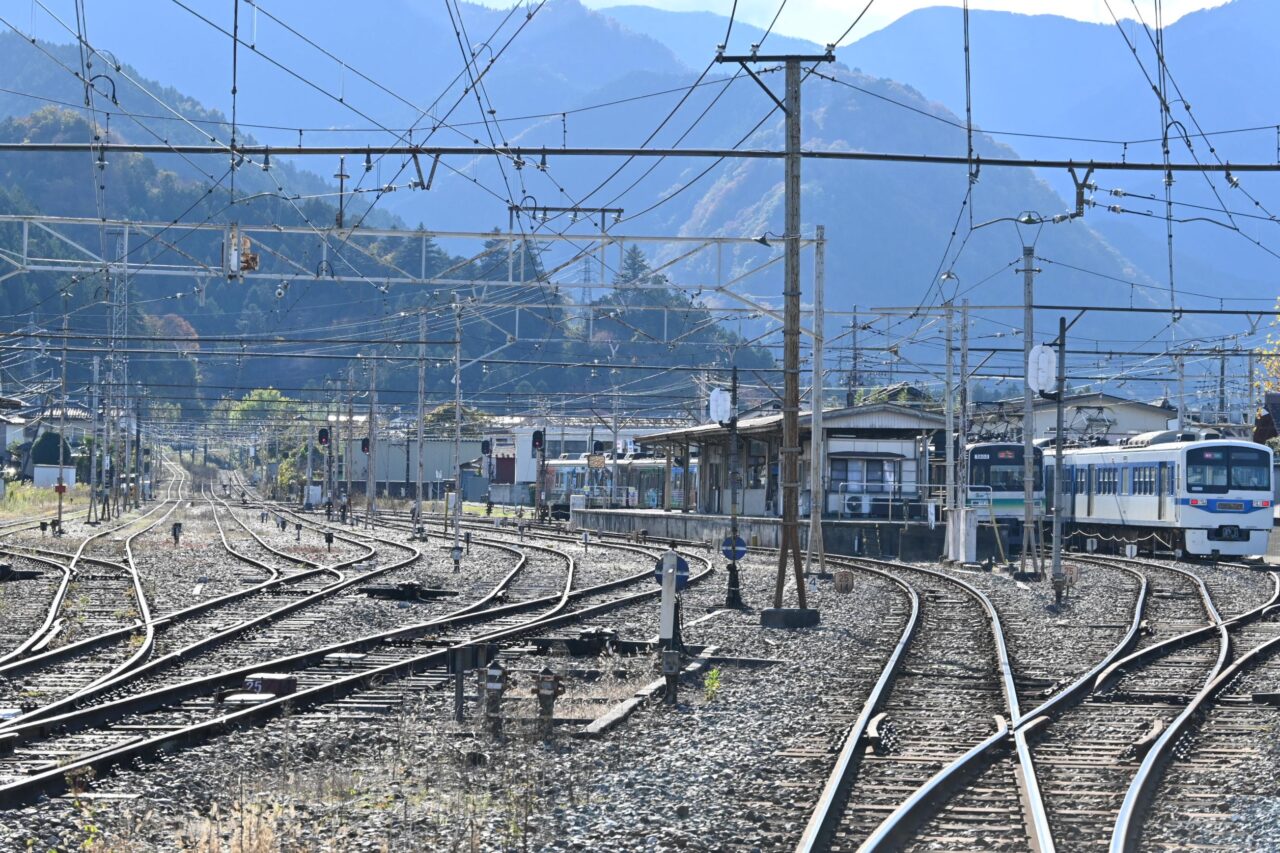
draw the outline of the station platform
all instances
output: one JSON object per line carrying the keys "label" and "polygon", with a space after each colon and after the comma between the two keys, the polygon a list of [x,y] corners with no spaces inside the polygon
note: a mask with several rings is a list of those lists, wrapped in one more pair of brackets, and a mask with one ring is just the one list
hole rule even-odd
{"label": "station platform", "polygon": [[[877,519],[823,519],[822,524],[825,549],[829,553],[850,556],[860,555],[912,560],[935,560],[945,550],[945,525],[941,523],[930,526],[927,522]],[[572,509],[569,526],[575,528],[633,535],[643,530],[650,540],[679,539],[718,545],[728,532],[730,520],[728,516],[653,509]],[[749,546],[777,548],[780,542],[781,519],[774,517],[738,516],[739,533]],[[801,547],[807,547],[809,520],[801,518]]]}

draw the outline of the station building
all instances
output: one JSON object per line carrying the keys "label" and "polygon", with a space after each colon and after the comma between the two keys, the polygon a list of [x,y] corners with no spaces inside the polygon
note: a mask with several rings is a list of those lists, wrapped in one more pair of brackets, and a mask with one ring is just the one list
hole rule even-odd
{"label": "station building", "polygon": [[[835,552],[856,553],[866,548],[936,557],[943,530],[938,504],[941,463],[945,453],[945,422],[942,416],[920,408],[893,403],[875,403],[823,410],[822,489],[817,497],[811,492],[809,472],[813,450],[811,413],[800,412],[801,468],[800,513],[807,517],[814,506],[820,508],[827,547]],[[667,460],[698,459],[697,484],[674,500],[680,481],[669,476],[659,507],[649,509],[574,509],[571,522],[577,526],[623,532],[644,529],[652,537],[716,541],[723,535],[730,510],[731,431],[728,427],[714,423],[648,432],[635,439],[640,449]],[[778,411],[740,417],[737,427],[739,485],[738,510],[744,535],[763,546],[776,547],[780,531],[782,416]]]}

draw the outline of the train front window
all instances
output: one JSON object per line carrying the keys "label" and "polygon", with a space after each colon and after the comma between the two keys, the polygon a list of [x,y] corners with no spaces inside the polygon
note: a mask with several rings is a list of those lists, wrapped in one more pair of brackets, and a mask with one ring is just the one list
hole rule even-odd
{"label": "train front window", "polygon": [[1201,448],[1187,451],[1187,487],[1190,492],[1226,492],[1228,488],[1228,459],[1227,448]]}
{"label": "train front window", "polygon": [[[1024,487],[1023,455],[1020,448],[1000,448],[984,447],[974,449],[970,457],[970,482],[973,486],[989,488],[993,492],[1022,492]],[[1033,467],[1034,489],[1039,490],[1043,488],[1042,454],[1037,450],[1035,457],[1036,463]]]}
{"label": "train front window", "polygon": [[1268,455],[1265,451],[1243,448],[1230,448],[1230,483],[1232,489],[1252,491],[1270,491],[1270,468]]}

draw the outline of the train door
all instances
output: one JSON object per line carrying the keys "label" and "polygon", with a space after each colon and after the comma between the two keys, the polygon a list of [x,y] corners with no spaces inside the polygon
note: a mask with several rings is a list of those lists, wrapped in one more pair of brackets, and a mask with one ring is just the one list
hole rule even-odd
{"label": "train door", "polygon": [[1094,513],[1094,497],[1096,477],[1096,465],[1088,465],[1086,473],[1086,516],[1091,518]]}
{"label": "train door", "polygon": [[1168,490],[1168,462],[1159,462],[1156,487],[1157,491],[1157,519],[1163,520],[1166,516],[1166,506]]}

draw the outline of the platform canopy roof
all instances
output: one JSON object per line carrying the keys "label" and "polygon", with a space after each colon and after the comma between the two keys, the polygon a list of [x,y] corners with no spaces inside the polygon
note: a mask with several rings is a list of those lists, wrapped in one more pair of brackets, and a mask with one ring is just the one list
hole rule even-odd
{"label": "platform canopy roof", "polygon": [[[923,433],[936,431],[945,427],[945,417],[916,408],[889,403],[877,403],[823,410],[823,431],[844,430],[858,431],[911,430]],[[715,422],[636,436],[635,442],[642,445],[655,445],[686,442],[699,443],[724,440],[729,434],[729,428]],[[738,431],[741,436],[761,435],[781,431],[782,412],[741,418],[738,422]],[[800,430],[810,429],[811,413],[803,410],[800,414]]]}

